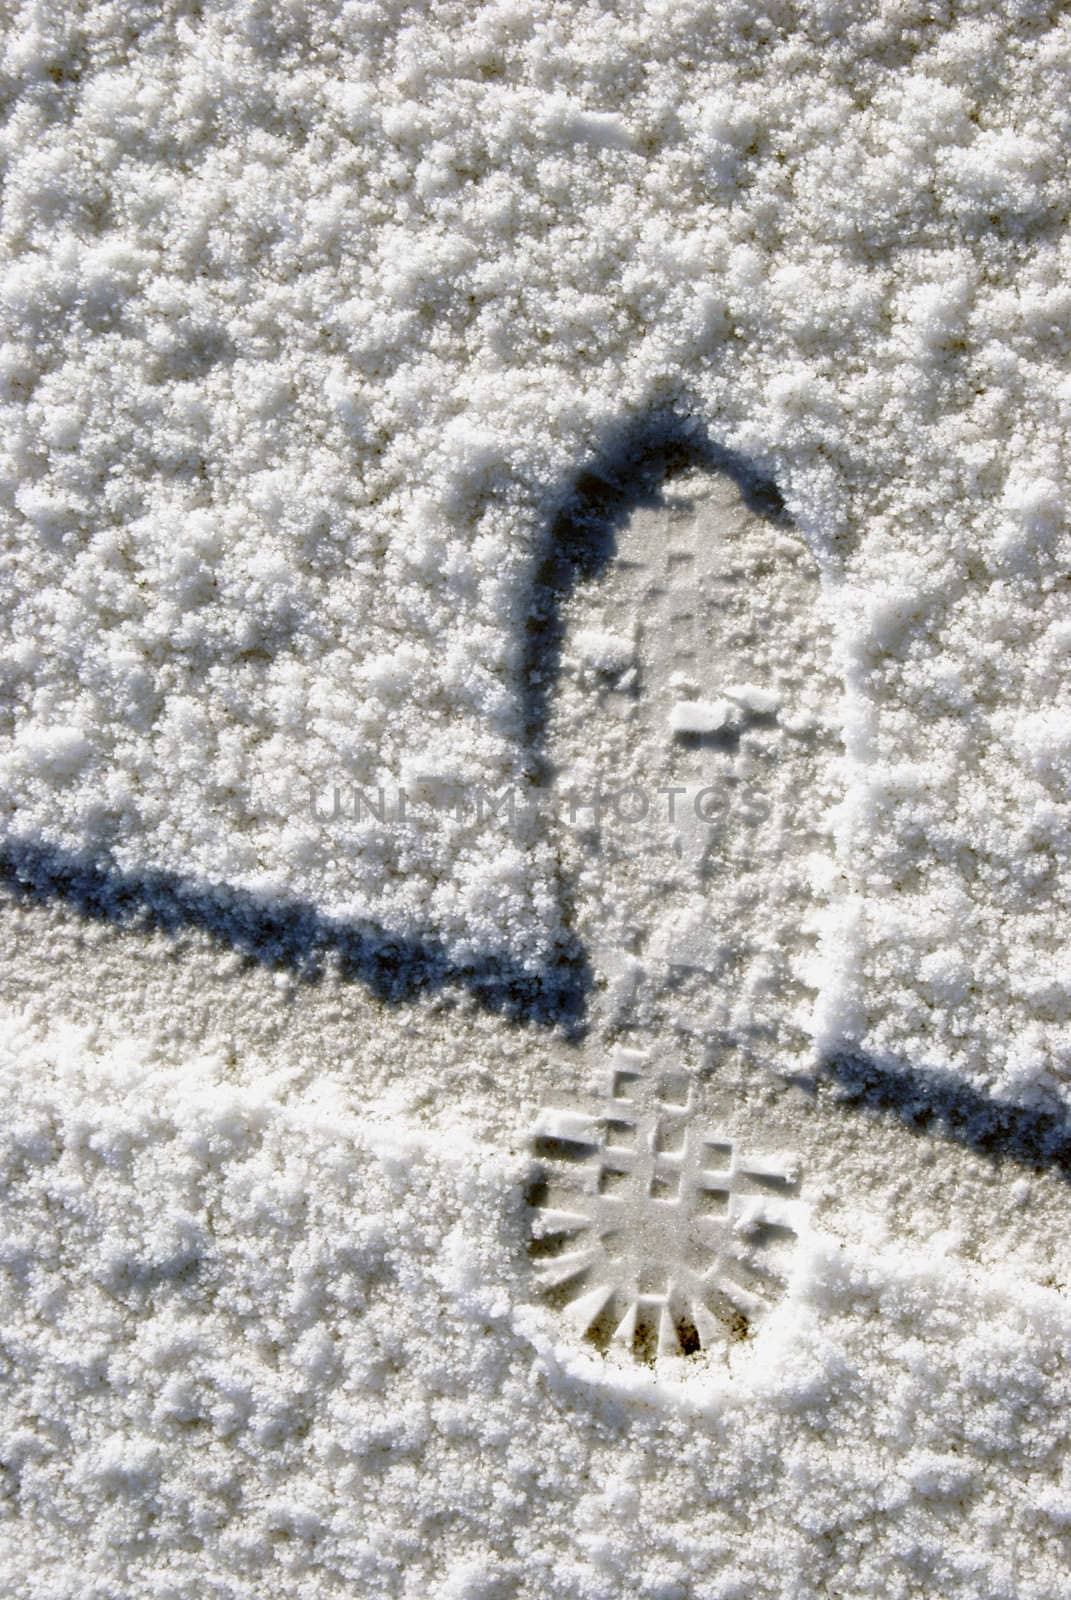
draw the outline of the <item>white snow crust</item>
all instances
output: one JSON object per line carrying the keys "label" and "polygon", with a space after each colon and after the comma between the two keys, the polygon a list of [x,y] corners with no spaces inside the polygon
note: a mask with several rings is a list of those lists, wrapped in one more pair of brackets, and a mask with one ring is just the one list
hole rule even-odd
{"label": "white snow crust", "polygon": [[459,963],[493,955],[537,971],[561,939],[551,850],[440,811],[402,828],[320,826],[310,804],[337,784],[430,786],[442,796],[525,777],[517,677],[532,556],[577,472],[639,420],[670,406],[775,478],[833,593],[844,679],[848,795],[837,830],[850,899],[828,941],[819,1047],[849,1043],[939,1067],[1016,1098],[1063,1090],[1070,1040],[1067,963],[1066,547],[1068,19],[1043,6],[815,4],[490,4],[78,5],[37,1],[10,10],[4,36],[6,201],[0,243],[2,540],[0,791],[4,837],[250,893],[444,948]]}
{"label": "white snow crust", "polygon": [[[41,876],[95,863],[120,882],[219,892],[522,974],[544,974],[567,938],[552,840],[455,811],[465,792],[534,782],[521,679],[532,576],[576,480],[672,416],[772,478],[819,565],[843,693],[835,859],[815,859],[814,1059],[849,1051],[1004,1104],[1066,1106],[1071,1069],[1068,422],[1071,417],[1071,16],[1046,4],[888,0],[398,3],[394,0],[22,0],[0,20],[0,880],[7,958],[0,970],[0,1590],[14,1600],[874,1600],[1060,1600],[1071,1595],[1066,1172],[850,1114],[809,1123],[808,1201],[817,1213],[777,1308],[728,1358],[646,1367],[586,1354],[537,1295],[529,1258],[530,1134],[547,1076],[547,1037],[440,993],[392,1010],[334,975],[318,988],[182,930],[81,917]],[[406,819],[323,822],[312,810],[338,787],[418,793],[435,803]],[[719,685],[730,724],[765,716],[804,738],[808,719],[757,679]],[[592,674],[628,674],[634,641],[617,623],[575,641]],[[684,944],[693,907],[665,906],[672,944]],[[587,1124],[561,1109],[541,1129],[580,1138]]]}

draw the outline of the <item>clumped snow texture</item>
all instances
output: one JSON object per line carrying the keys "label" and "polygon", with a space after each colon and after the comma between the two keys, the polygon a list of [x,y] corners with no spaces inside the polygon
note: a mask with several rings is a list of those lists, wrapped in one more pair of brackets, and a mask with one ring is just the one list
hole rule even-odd
{"label": "clumped snow texture", "polygon": [[787,1298],[728,1376],[723,1368],[615,1369],[559,1343],[551,1315],[531,1303],[522,1187],[528,1161],[463,1138],[421,1135],[373,1104],[356,1119],[343,1083],[329,1074],[302,1096],[266,1064],[259,1083],[237,1086],[221,1059],[175,1061],[143,1047],[111,1050],[68,1028],[45,1034],[7,1014],[0,1040],[0,1187],[6,1210],[0,1292],[4,1381],[0,1447],[0,1583],[11,1600],[362,1595],[420,1600],[619,1600],[743,1600],[747,1597],[976,1597],[988,1600],[1060,1600],[1069,1590],[1068,1361],[1071,1324],[1064,1295],[965,1267],[936,1240],[929,1249],[842,1247],[818,1235],[802,1256]]}
{"label": "clumped snow texture", "polygon": [[1,649],[3,835],[254,892],[441,945],[459,962],[490,953],[538,969],[560,938],[550,848],[443,815],[407,829],[315,824],[308,799],[338,783],[405,783],[445,802],[474,781],[494,786],[525,771],[516,681],[532,553],[581,465],[654,409],[673,407],[774,476],[837,591],[850,791],[837,827],[848,890],[828,942],[819,1048],[858,1044],[1022,1098],[1065,1084],[1071,1047],[1066,953],[1069,749],[1065,435],[1071,398],[1067,222],[1071,19],[1042,5],[722,4],[338,4],[74,5],[39,0],[7,11],[3,59],[5,202],[0,257],[4,621]]}
{"label": "clumped snow texture", "polygon": [[[15,857],[26,844],[248,894],[538,972],[560,940],[552,845],[450,817],[447,802],[528,772],[518,679],[532,563],[576,475],[650,417],[674,412],[771,475],[823,566],[844,686],[845,801],[835,820],[842,883],[826,913],[815,1044],[947,1071],[1007,1100],[1065,1091],[1070,1063],[1067,872],[1070,767],[1066,429],[1071,411],[1068,232],[1071,20],[1039,5],[672,5],[39,4],[3,9],[0,259],[0,835]],[[880,1202],[898,1200],[895,1139],[841,1242],[817,1229],[777,1310],[725,1368],[615,1369],[582,1354],[533,1296],[521,1142],[466,1135],[482,1096],[522,1123],[517,1086],[536,1072],[513,1031],[438,1086],[418,1043],[407,1078],[405,1017],[352,1040],[353,1058],[294,1079],[283,1053],[102,1042],[47,1021],[50,975],[40,957],[32,1024],[0,1014],[0,1587],[15,1600],[234,1600],[355,1594],[440,1600],[730,1600],[815,1595],[1057,1600],[1068,1595],[1068,1311],[1063,1289],[964,1259],[956,1229],[1001,1230],[1026,1181],[938,1194],[931,1245],[882,1237]],[[427,794],[441,809],[408,825],[317,823],[310,798],[381,783]],[[102,1018],[131,1017],[128,991],[103,963]],[[595,666],[623,660],[621,639],[605,634],[583,646]],[[166,982],[153,1009],[129,1027],[166,1036]],[[438,1119],[420,1126],[404,1095],[415,1078]]]}

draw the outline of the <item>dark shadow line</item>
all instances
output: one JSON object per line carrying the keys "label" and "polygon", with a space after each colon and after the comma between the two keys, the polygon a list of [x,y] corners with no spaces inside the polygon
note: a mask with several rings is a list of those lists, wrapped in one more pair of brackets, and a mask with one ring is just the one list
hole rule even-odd
{"label": "dark shadow line", "polygon": [[937,1071],[915,1069],[898,1062],[882,1062],[862,1054],[846,1053],[832,1056],[823,1063],[824,1073],[841,1088],[840,1103],[894,1119],[920,1135],[936,1136],[994,1158],[1014,1161],[1038,1174],[1052,1169],[1071,1182],[1071,1113],[1052,1096],[1036,1106],[1027,1107],[986,1094]]}
{"label": "dark shadow line", "polygon": [[[593,976],[585,954],[576,941],[538,973],[493,953],[470,963],[452,963],[434,940],[402,939],[371,923],[348,923],[323,916],[312,903],[297,897],[268,901],[225,885],[199,886],[165,871],[127,872],[97,853],[64,851],[33,840],[0,847],[0,888],[24,904],[63,903],[81,917],[130,932],[201,932],[262,968],[291,972],[302,983],[317,983],[332,969],[343,982],[360,982],[386,1005],[399,1006],[449,986],[467,989],[481,1006],[508,1019],[581,1035]],[[566,632],[566,603],[580,583],[598,577],[617,553],[618,536],[636,509],[664,505],[666,484],[685,471],[698,469],[730,475],[751,510],[780,525],[790,525],[780,494],[744,460],[716,445],[694,420],[669,409],[656,409],[612,432],[602,446],[564,486],[534,556],[518,692],[533,782],[546,784],[554,777],[546,749],[547,725]],[[841,1104],[895,1120],[919,1135],[938,1136],[994,1158],[1011,1160],[1036,1172],[1055,1170],[1071,1181],[1071,1114],[1053,1099],[1033,1109],[988,1096],[941,1073],[845,1051],[824,1061],[824,1076],[839,1087]]]}
{"label": "dark shadow line", "polygon": [[[26,903],[64,903],[82,917],[134,932],[198,930],[257,965],[292,972],[301,982],[318,982],[331,966],[343,980],[360,982],[387,1005],[401,1005],[427,992],[460,985],[484,1007],[515,1022],[562,1028],[574,1038],[582,1034],[593,972],[579,941],[570,937],[543,969],[535,973],[493,952],[472,962],[452,963],[434,939],[403,939],[371,923],[348,923],[322,916],[311,902],[295,897],[268,901],[222,884],[204,886],[162,870],[128,871],[117,866],[106,850],[64,851],[35,838],[0,846],[0,886]],[[730,475],[751,509],[774,521],[788,522],[778,490],[738,457],[714,444],[696,420],[667,408],[656,408],[614,430],[582,467],[565,478],[533,558],[527,596],[527,620],[517,691],[530,779],[538,786],[552,776],[545,745],[550,705],[559,673],[566,621],[565,604],[578,584],[599,574],[616,553],[618,533],[637,508],[662,505],[667,480],[693,467]],[[562,911],[568,921],[568,885],[561,885]]]}
{"label": "dark shadow line", "polygon": [[17,843],[0,850],[0,886],[23,904],[62,903],[84,918],[133,933],[162,932],[173,937],[192,929],[244,956],[251,965],[291,973],[302,983],[319,983],[332,967],[342,981],[363,983],[383,1002],[395,1007],[451,985],[467,988],[485,1008],[514,1021],[575,1030],[580,1022],[591,977],[582,951],[563,952],[561,960],[535,973],[494,954],[473,963],[452,963],[433,942],[398,938],[372,924],[352,924],[322,916],[311,903],[298,899],[268,901],[224,885],[200,888],[167,871],[127,872],[91,854],[62,851],[34,843]]}

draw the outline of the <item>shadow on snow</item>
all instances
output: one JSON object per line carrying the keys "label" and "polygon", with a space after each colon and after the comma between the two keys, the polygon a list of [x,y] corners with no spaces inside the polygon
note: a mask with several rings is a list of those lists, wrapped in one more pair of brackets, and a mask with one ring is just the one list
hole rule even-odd
{"label": "shadow on snow", "polygon": [[[354,925],[323,917],[313,904],[297,899],[269,901],[225,885],[201,886],[170,872],[122,870],[104,853],[62,851],[37,840],[10,843],[0,853],[0,884],[23,901],[63,903],[80,916],[132,932],[199,930],[260,966],[292,972],[300,981],[317,982],[331,966],[344,981],[361,983],[385,1003],[399,1006],[423,993],[451,986],[463,986],[486,1008],[516,1021],[581,1034],[592,978],[589,964],[577,941],[567,942],[553,961],[534,973],[495,953],[472,962],[453,963],[432,939],[411,941],[369,924]],[[579,583],[601,571],[615,553],[617,534],[637,507],[660,504],[666,479],[695,465],[732,473],[755,508],[779,518],[785,514],[776,490],[708,440],[692,421],[662,410],[623,427],[563,486],[533,559],[527,603],[528,621],[517,693],[528,752],[528,772],[538,786],[552,776],[544,744],[548,713],[560,664],[565,602]]]}
{"label": "shadow on snow", "polygon": [[938,1071],[917,1069],[900,1062],[882,1062],[862,1054],[846,1053],[830,1057],[823,1065],[824,1075],[840,1089],[840,1104],[901,1125],[917,1135],[940,1138],[969,1148],[979,1154],[1014,1162],[1037,1173],[1052,1169],[1071,1181],[1071,1113],[1052,1097],[1035,1106],[1024,1106],[986,1094]]}
{"label": "shadow on snow", "polygon": [[188,930],[202,932],[257,966],[291,973],[301,982],[319,982],[331,968],[342,981],[361,983],[386,1004],[399,1005],[451,984],[466,986],[486,1008],[515,1020],[575,1030],[582,1015],[589,979],[582,953],[535,974],[495,955],[470,964],[452,964],[434,943],[396,938],[381,930],[324,918],[311,903],[296,900],[266,902],[251,894],[224,886],[202,888],[164,871],[127,872],[92,857],[20,843],[0,851],[0,885],[23,903],[61,902],[82,917],[133,933],[161,932],[176,936]]}
{"label": "shadow on snow", "polygon": [[[300,981],[318,982],[332,966],[344,981],[361,983],[386,1004],[400,1006],[436,989],[461,985],[488,1009],[513,1021],[582,1034],[593,974],[576,940],[541,971],[533,973],[498,955],[455,965],[432,940],[406,940],[370,925],[351,925],[322,916],[312,904],[299,899],[271,902],[226,886],[199,887],[165,871],[127,872],[101,858],[23,842],[0,851],[0,885],[23,902],[62,902],[80,916],[133,932],[199,930],[261,967],[292,972]],[[752,510],[782,525],[788,521],[778,489],[738,457],[714,444],[696,421],[662,409],[623,426],[564,484],[534,555],[518,691],[531,780],[539,787],[553,782],[554,771],[546,745],[550,709],[560,668],[568,600],[579,585],[598,576],[616,556],[618,535],[636,509],[662,505],[667,484],[683,471],[699,469],[730,474]],[[1054,1169],[1071,1180],[1071,1115],[1054,1101],[1032,1109],[987,1095],[938,1073],[845,1052],[823,1063],[823,1076],[838,1088],[843,1106],[888,1119],[918,1135],[945,1139],[1035,1171]]]}

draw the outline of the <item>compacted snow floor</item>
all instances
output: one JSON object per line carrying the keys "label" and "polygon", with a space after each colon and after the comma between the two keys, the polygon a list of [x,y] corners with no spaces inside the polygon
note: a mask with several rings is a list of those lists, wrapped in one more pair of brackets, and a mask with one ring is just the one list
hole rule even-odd
{"label": "compacted snow floor", "polygon": [[1066,874],[1071,776],[1066,427],[1070,395],[1068,18],[1042,6],[628,4],[34,4],[3,12],[0,340],[0,1588],[16,1600],[388,1600],[715,1600],[816,1597],[1069,1597],[1071,991]]}
{"label": "compacted snow floor", "polygon": [[814,569],[781,511],[750,510],[734,476],[695,467],[593,511],[571,537],[573,592],[546,573],[533,655],[556,668],[540,738],[544,781],[528,804],[561,856],[563,889],[591,966],[584,1022],[505,1015],[460,984],[420,987],[390,1002],[334,965],[317,977],[228,947],[218,929],[117,924],[67,892],[7,884],[3,1090],[6,1589],[16,1595],[386,1595],[1060,1594],[1071,1499],[1063,1488],[1069,1332],[1064,1296],[1067,1159],[1050,1124],[945,1103],[925,1075],[881,1099],[875,1063],[817,1063],[807,1041],[817,914],[838,892],[823,808],[837,797],[836,691]]}

